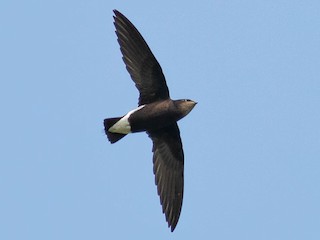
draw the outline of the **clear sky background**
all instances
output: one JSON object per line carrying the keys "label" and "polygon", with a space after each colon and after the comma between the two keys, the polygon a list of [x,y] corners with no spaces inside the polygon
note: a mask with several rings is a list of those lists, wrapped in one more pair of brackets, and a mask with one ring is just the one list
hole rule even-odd
{"label": "clear sky background", "polygon": [[[46,240],[95,239],[228,239],[247,240],[320,239],[320,0],[242,1],[209,0],[201,1],[117,1],[113,0],[75,1],[20,1],[1,1],[0,10],[0,239]],[[167,227],[156,191],[152,169],[152,143],[145,133],[128,136],[112,146],[103,133],[103,118],[120,116],[137,106],[138,93],[125,68],[114,31],[112,9],[122,11],[136,26],[143,35],[163,68],[172,98],[189,98],[199,102],[195,109],[184,119],[179,122],[185,153],[185,193],[181,217],[174,234]]]}

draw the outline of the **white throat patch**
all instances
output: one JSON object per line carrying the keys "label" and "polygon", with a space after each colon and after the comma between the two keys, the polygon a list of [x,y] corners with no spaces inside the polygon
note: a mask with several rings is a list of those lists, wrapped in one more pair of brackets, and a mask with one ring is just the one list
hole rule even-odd
{"label": "white throat patch", "polygon": [[137,111],[143,108],[146,105],[142,105],[137,108],[128,112],[128,113],[112,126],[108,131],[114,133],[126,134],[131,133],[131,127],[129,122],[128,119],[131,115],[132,114]]}

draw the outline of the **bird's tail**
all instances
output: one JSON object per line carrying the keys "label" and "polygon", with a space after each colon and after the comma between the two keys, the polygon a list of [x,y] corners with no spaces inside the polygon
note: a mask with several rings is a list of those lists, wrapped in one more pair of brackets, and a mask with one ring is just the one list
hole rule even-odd
{"label": "bird's tail", "polygon": [[109,141],[112,143],[114,143],[118,141],[125,136],[126,136],[126,134],[114,133],[108,131],[113,125],[121,119],[121,117],[116,117],[118,118],[112,118],[104,119],[104,122],[105,132],[107,136]]}

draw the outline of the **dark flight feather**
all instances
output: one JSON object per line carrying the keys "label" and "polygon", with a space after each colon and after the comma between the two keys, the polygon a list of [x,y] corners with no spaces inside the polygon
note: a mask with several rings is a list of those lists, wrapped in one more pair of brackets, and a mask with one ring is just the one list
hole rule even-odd
{"label": "dark flight feather", "polygon": [[161,67],[145,41],[141,35],[131,22],[122,14],[116,10],[114,10],[115,15],[114,18],[114,23],[121,51],[123,55],[123,60],[130,75],[140,93],[139,100],[139,105],[142,105],[154,102],[160,100],[164,100],[169,98],[169,91]]}
{"label": "dark flight feather", "polygon": [[160,198],[161,205],[167,221],[169,226],[173,232],[178,222],[182,206],[184,179],[183,170],[184,172],[184,155],[178,125],[174,124],[156,131],[149,131],[148,133],[153,142],[153,150],[154,154],[153,157],[155,180]]}
{"label": "dark flight feather", "polygon": [[113,125],[121,119],[121,117],[116,117],[118,118],[112,118],[104,119],[104,129],[109,141],[112,143],[114,143],[118,141],[123,138],[127,134],[113,133],[108,131]]}
{"label": "dark flight feather", "polygon": [[[143,38],[133,24],[122,14],[114,9],[114,23],[120,47],[126,67],[140,94],[139,99],[139,105],[146,105],[142,110],[133,113],[128,119],[133,131],[146,131],[153,142],[153,169],[155,176],[155,181],[162,208],[171,231],[175,229],[179,219],[182,207],[184,184],[184,155],[178,126],[176,122],[181,118],[177,116],[177,120],[172,120],[173,116],[179,112],[182,117],[189,113],[196,103],[190,100],[180,100],[174,101],[170,99],[169,92],[161,67]],[[110,133],[108,130],[114,123],[118,119],[105,119],[105,128],[108,138],[112,143],[117,141],[126,135],[114,135],[115,133]],[[150,122],[150,116],[155,113],[160,115],[158,117],[158,122]],[[168,100],[170,108],[161,108],[166,101],[163,100]],[[143,112],[143,109],[151,106],[150,112]],[[159,119],[165,120],[164,121],[159,124]]]}

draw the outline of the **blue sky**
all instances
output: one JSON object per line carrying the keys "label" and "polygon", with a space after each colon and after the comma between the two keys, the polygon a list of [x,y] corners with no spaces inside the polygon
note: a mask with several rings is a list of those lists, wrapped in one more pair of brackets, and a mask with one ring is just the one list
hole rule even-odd
{"label": "blue sky", "polygon": [[[0,107],[1,111],[0,138],[0,239],[61,239],[222,239],[269,240],[284,239],[320,239],[320,32],[320,1],[166,1],[87,1],[17,1],[0,2]],[[189,98],[199,102],[195,109],[179,123],[185,151],[185,193],[181,217],[174,234],[167,228],[156,191],[152,169],[151,140],[143,133],[128,136],[112,146],[104,135],[102,122],[104,118],[120,116],[137,106],[138,93],[125,68],[114,32],[112,9],[118,9],[132,21],[143,35],[163,68],[172,99]]]}

